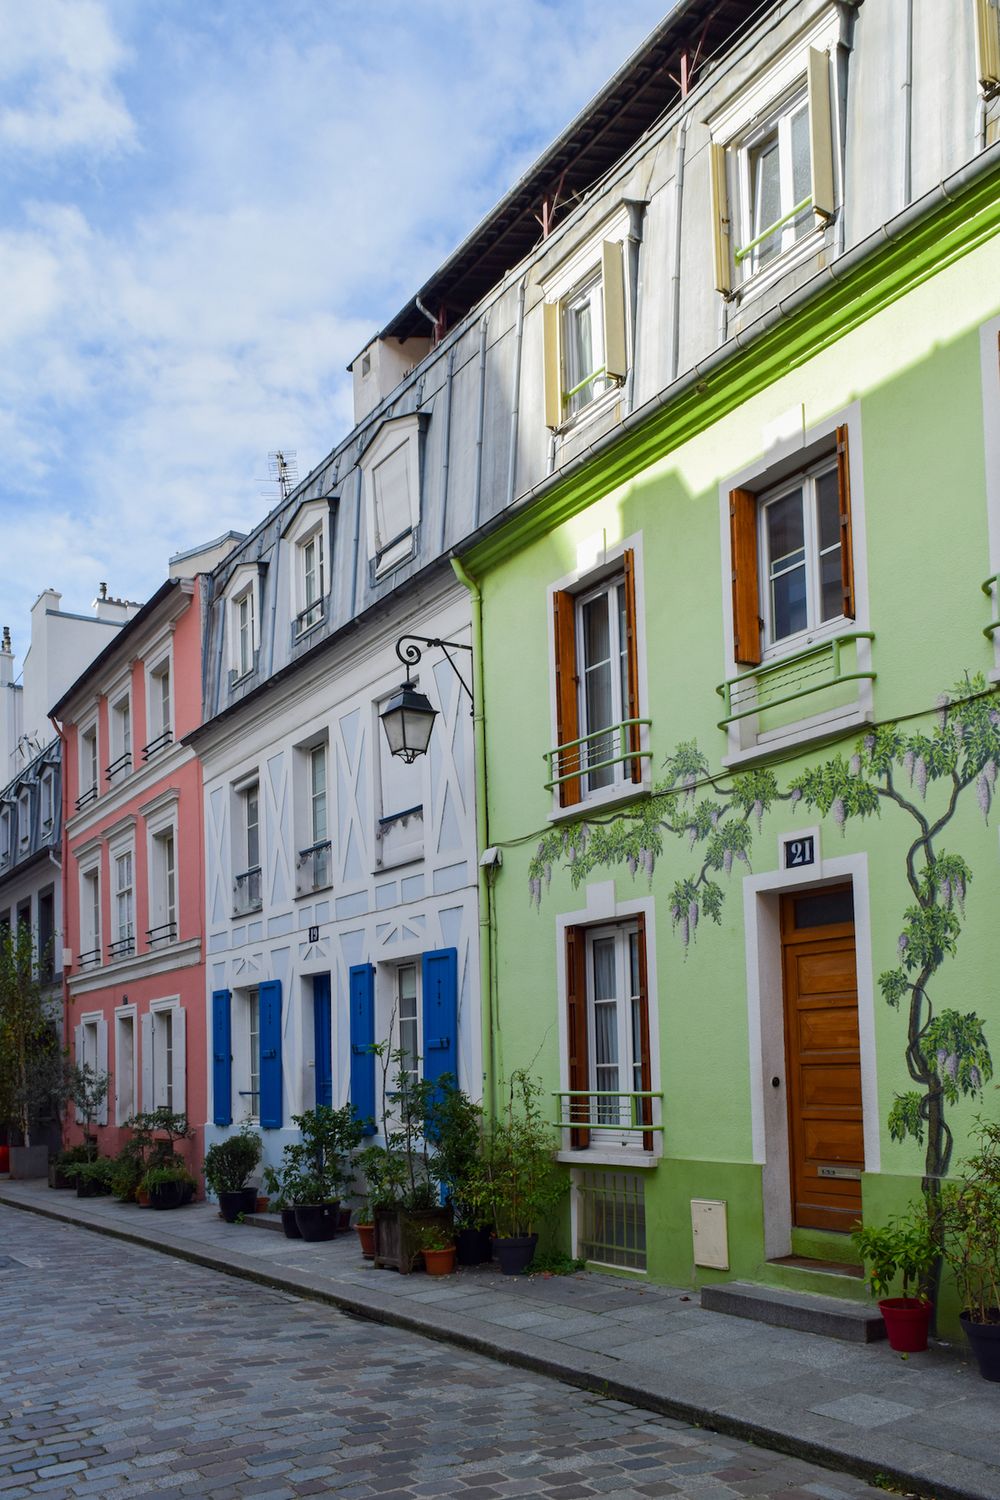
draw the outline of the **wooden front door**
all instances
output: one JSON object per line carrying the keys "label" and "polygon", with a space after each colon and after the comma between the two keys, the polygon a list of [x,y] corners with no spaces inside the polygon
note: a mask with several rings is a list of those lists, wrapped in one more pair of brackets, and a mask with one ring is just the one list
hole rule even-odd
{"label": "wooden front door", "polygon": [[861,1175],[864,1153],[855,944],[851,885],[781,896],[781,921],[792,1210],[794,1226],[849,1232],[861,1218]]}

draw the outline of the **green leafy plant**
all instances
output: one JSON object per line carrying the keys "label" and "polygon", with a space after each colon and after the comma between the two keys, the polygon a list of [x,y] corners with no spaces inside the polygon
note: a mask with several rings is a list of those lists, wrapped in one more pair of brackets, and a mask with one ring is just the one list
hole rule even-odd
{"label": "green leafy plant", "polygon": [[959,1167],[959,1181],[946,1185],[942,1203],[945,1256],[952,1270],[964,1309],[973,1323],[1000,1324],[1000,1122],[979,1119],[976,1127],[977,1147]]}
{"label": "green leafy plant", "polygon": [[157,1188],[177,1183],[188,1184],[196,1187],[196,1180],[192,1175],[182,1164],[171,1165],[165,1164],[150,1167],[145,1173],[139,1185],[145,1192],[151,1192]]}
{"label": "green leafy plant", "polygon": [[262,1175],[262,1186],[269,1199],[270,1210],[274,1212],[280,1212],[293,1206],[291,1198],[287,1192],[283,1174],[269,1164],[264,1169]]}
{"label": "green leafy plant", "polygon": [[435,1224],[420,1224],[414,1230],[415,1248],[432,1251],[445,1250],[454,1248],[455,1242],[453,1231],[446,1226]]}
{"label": "green leafy plant", "polygon": [[56,1026],[58,1007],[51,1004],[38,977],[52,950],[36,956],[31,929],[22,921],[0,931],[0,1122],[18,1134],[27,1147],[41,1122],[58,1113],[66,1100],[69,1083],[67,1057],[59,1042]]}
{"label": "green leafy plant", "polygon": [[429,1169],[435,1181],[439,1183],[453,1209],[455,1222],[458,1227],[475,1227],[477,1222],[474,1208],[469,1199],[469,1190],[483,1147],[483,1108],[458,1087],[452,1075],[446,1074],[439,1078],[425,1126],[425,1135],[434,1148]]}
{"label": "green leafy plant", "polygon": [[504,1112],[485,1126],[482,1153],[470,1177],[467,1188],[468,1202],[477,1219],[494,1224],[500,1238],[527,1236],[537,1232],[559,1204],[568,1187],[568,1177],[555,1160],[557,1140],[554,1130],[543,1121],[540,1105],[541,1085],[520,1069],[511,1075]]}
{"label": "green leafy plant", "polygon": [[216,1196],[223,1192],[234,1192],[242,1189],[259,1163],[262,1153],[261,1135],[245,1122],[237,1132],[218,1142],[213,1143],[206,1152],[204,1162],[204,1172],[206,1183]]}
{"label": "green leafy plant", "polygon": [[586,1269],[586,1260],[572,1257],[558,1250],[536,1250],[527,1271],[529,1275],[541,1274],[545,1276],[560,1276],[573,1274]]}
{"label": "green leafy plant", "polygon": [[861,1226],[853,1232],[852,1239],[866,1267],[866,1281],[874,1297],[881,1299],[891,1296],[891,1287],[897,1276],[901,1278],[903,1297],[915,1295],[923,1301],[929,1300],[928,1284],[939,1253],[938,1238],[924,1199],[904,1213],[891,1219],[883,1226]]}
{"label": "green leafy plant", "polygon": [[110,1073],[92,1068],[89,1063],[70,1065],[68,1075],[68,1098],[75,1105],[78,1118],[83,1127],[86,1146],[91,1158],[97,1156],[97,1139],[93,1132],[94,1124],[107,1098],[110,1081]]}
{"label": "green leafy plant", "polygon": [[114,1179],[114,1159],[109,1157],[100,1157],[89,1161],[79,1162],[67,1169],[67,1175],[75,1180],[78,1184],[82,1181],[96,1184],[104,1191],[111,1193]]}

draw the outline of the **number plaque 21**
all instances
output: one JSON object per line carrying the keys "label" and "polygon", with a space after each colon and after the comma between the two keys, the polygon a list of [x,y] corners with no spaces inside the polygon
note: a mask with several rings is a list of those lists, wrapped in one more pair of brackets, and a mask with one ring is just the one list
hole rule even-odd
{"label": "number plaque 21", "polygon": [[785,863],[785,868],[797,868],[810,865],[815,863],[815,849],[814,838],[811,834],[800,838],[790,839],[784,843]]}

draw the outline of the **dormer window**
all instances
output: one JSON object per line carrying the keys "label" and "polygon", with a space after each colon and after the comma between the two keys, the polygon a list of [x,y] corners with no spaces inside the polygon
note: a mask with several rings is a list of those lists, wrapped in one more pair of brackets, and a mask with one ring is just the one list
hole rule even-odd
{"label": "dormer window", "polygon": [[543,310],[544,393],[546,425],[557,431],[621,386],[628,370],[628,344],[623,259],[621,238],[627,230],[627,216],[620,213],[598,238],[585,243],[546,283]]}
{"label": "dormer window", "polygon": [[365,491],[370,556],[375,580],[381,578],[415,554],[420,516],[420,442],[424,418],[416,414],[386,421],[360,460]]}
{"label": "dormer window", "polygon": [[30,792],[26,788],[19,793],[17,802],[18,822],[18,839],[21,849],[25,848],[30,843]]}
{"label": "dormer window", "polygon": [[41,789],[41,819],[43,829],[47,831],[51,829],[54,821],[55,809],[55,782],[53,772],[49,770],[42,774],[40,785]]}
{"label": "dormer window", "polygon": [[326,618],[327,598],[330,590],[332,530],[331,517],[332,497],[324,496],[303,502],[283,530],[283,552],[293,560],[290,571],[292,586],[291,609],[293,614],[292,631],[293,642],[319,625]]}

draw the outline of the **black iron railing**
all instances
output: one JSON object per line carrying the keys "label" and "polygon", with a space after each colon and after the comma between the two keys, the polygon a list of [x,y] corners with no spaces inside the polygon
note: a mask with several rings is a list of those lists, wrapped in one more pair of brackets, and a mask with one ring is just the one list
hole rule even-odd
{"label": "black iron railing", "polygon": [[332,845],[329,839],[317,842],[298,852],[299,891],[317,890],[329,886],[332,882]]}
{"label": "black iron railing", "polygon": [[135,938],[133,933],[130,933],[108,944],[109,961],[134,954],[135,950]]}
{"label": "black iron railing", "polygon": [[75,802],[75,807],[78,812],[97,799],[99,794],[98,787],[95,783],[78,797]]}
{"label": "black iron railing", "polygon": [[177,926],[176,921],[170,921],[146,930],[147,944],[151,947],[167,944],[176,940],[177,936]]}
{"label": "black iron railing", "polygon": [[105,776],[108,782],[112,783],[118,775],[131,772],[132,766],[131,751],[126,751],[106,767]]}
{"label": "black iron railing", "polygon": [[92,949],[80,953],[78,957],[78,967],[82,969],[99,966],[101,962],[101,949],[99,946]]}
{"label": "black iron railing", "polygon": [[144,761],[148,761],[161,750],[169,746],[172,742],[172,731],[169,727],[143,747],[142,753]]}

